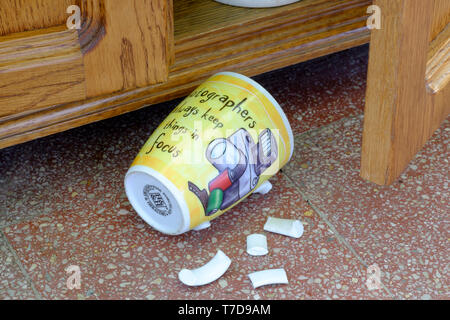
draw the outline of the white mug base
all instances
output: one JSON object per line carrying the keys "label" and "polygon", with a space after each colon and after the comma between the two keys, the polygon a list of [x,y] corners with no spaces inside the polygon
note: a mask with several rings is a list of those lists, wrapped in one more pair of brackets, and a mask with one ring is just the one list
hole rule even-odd
{"label": "white mug base", "polygon": [[166,234],[175,235],[183,233],[189,230],[190,218],[188,207],[181,193],[173,184],[173,183],[160,173],[146,166],[138,165],[130,168],[125,177],[125,191],[130,202],[137,213],[149,224],[154,228],[159,231]]}

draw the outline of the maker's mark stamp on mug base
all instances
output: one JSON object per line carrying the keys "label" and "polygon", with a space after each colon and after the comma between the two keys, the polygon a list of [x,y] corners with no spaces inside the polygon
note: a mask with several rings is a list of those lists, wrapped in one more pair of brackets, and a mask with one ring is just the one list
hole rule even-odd
{"label": "maker's mark stamp on mug base", "polygon": [[143,191],[144,198],[149,206],[157,213],[163,216],[169,216],[172,212],[172,205],[170,200],[166,194],[162,190],[157,187],[153,185],[148,185],[148,184],[144,186]]}

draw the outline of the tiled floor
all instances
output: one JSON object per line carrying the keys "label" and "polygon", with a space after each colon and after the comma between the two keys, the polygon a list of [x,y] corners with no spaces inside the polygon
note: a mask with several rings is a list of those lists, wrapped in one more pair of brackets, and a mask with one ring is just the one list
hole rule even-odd
{"label": "tiled floor", "polygon": [[[213,222],[211,228],[174,237],[156,232],[136,215],[124,193],[123,177],[133,158],[158,123],[162,121],[179,100],[166,103],[20,145],[0,150],[0,299],[316,299],[449,299],[448,169],[450,125],[447,120],[412,162],[399,181],[388,187],[380,187],[359,178],[359,166],[368,46],[353,49],[259,76],[255,78],[273,94],[286,112],[295,132],[296,148],[292,161],[272,179],[275,188],[267,195],[253,195]],[[246,234],[261,232],[268,215],[301,219],[306,229],[301,238],[295,239],[268,233],[269,255],[262,257],[249,257],[245,251]],[[233,261],[230,268],[220,280],[202,287],[192,288],[184,286],[176,279],[180,269],[196,267],[206,263],[218,250],[223,250]],[[284,267],[290,280],[288,285],[268,286],[254,289],[246,275],[258,269]],[[78,265],[81,271],[81,289],[68,290],[66,283],[69,274],[64,270],[71,265]],[[369,290],[366,284],[368,267],[375,264],[381,269],[381,289]]]}

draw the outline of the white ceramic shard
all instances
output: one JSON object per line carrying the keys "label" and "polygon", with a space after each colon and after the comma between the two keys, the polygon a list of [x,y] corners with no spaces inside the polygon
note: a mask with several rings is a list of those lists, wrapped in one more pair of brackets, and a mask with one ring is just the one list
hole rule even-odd
{"label": "white ceramic shard", "polygon": [[285,219],[270,217],[268,217],[268,219],[264,226],[264,230],[296,238],[300,238],[304,231],[303,224],[298,220]]}
{"label": "white ceramic shard", "polygon": [[258,256],[265,255],[268,253],[267,242],[266,236],[262,234],[252,234],[248,236],[247,237],[247,253],[253,256]]}
{"label": "white ceramic shard", "polygon": [[252,273],[248,275],[251,281],[254,288],[255,288],[266,285],[273,284],[288,284],[288,281],[286,273],[284,269],[267,269],[269,270],[265,270]]}
{"label": "white ceramic shard", "polygon": [[231,263],[231,259],[227,256],[220,250],[218,250],[217,254],[207,263],[201,267],[191,270],[187,269],[183,269],[179,272],[178,276],[180,281],[186,285],[191,286],[199,286],[207,284],[212,282],[216,280],[222,276],[226,272],[229,267]]}
{"label": "white ceramic shard", "polygon": [[260,185],[254,192],[255,193],[263,194],[263,195],[268,193],[272,188],[272,184],[268,181],[266,181]]}
{"label": "white ceramic shard", "polygon": [[211,225],[210,221],[207,221],[193,228],[193,230],[198,231],[205,229],[210,227]]}

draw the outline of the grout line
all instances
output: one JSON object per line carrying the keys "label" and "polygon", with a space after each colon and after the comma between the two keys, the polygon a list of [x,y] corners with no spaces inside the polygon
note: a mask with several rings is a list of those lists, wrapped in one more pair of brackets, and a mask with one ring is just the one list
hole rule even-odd
{"label": "grout line", "polygon": [[[316,206],[310,201],[305,193],[301,189],[295,181],[284,172],[281,173],[286,176],[289,181],[294,184],[295,187],[298,191],[302,197],[307,203],[307,204],[311,206],[314,211],[317,212],[321,219],[324,221],[334,234],[340,243],[342,243],[366,269],[368,265],[360,256],[348,242],[337,230],[333,224],[327,219],[325,214]],[[383,288],[392,298],[396,298],[394,294],[390,291],[384,283],[380,281]]]}
{"label": "grout line", "polygon": [[0,237],[3,237],[6,245],[13,257],[21,272],[30,286],[37,300],[43,300],[42,296],[40,294],[37,290],[34,284],[34,283],[23,266],[16,252],[10,243],[3,230],[0,230]]}

